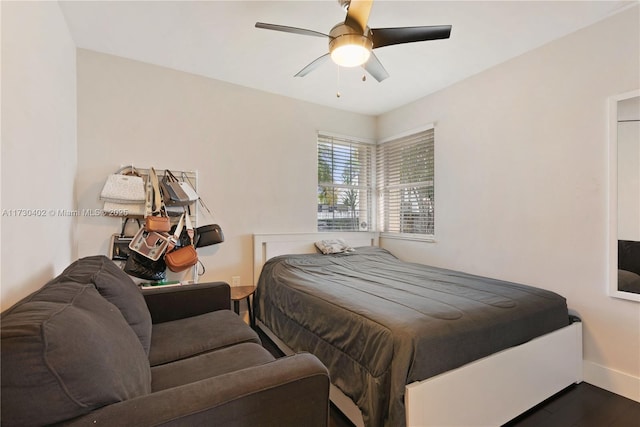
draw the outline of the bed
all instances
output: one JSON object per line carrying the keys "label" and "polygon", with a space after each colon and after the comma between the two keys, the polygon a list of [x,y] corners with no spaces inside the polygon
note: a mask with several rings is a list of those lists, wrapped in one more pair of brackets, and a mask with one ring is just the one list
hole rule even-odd
{"label": "bed", "polygon": [[570,384],[581,380],[581,323],[571,321],[564,298],[554,293],[531,287],[418,264],[403,263],[387,251],[377,247],[378,239],[375,233],[340,234],[357,249],[351,253],[327,255],[315,253],[312,242],[334,236],[313,233],[298,235],[254,235],[254,266],[257,279],[256,310],[260,326],[286,351],[308,351],[318,356],[329,369],[332,381],[332,399],[356,424],[371,427],[387,426],[468,425],[500,425]]}

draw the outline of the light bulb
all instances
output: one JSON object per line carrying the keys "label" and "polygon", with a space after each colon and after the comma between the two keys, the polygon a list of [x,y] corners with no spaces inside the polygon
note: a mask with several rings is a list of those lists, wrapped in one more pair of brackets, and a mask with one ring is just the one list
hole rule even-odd
{"label": "light bulb", "polygon": [[370,56],[373,45],[367,29],[366,35],[354,32],[354,30],[344,24],[338,24],[331,30],[330,34],[329,49],[331,53],[331,57],[334,62],[340,66],[347,67],[353,67],[361,65],[368,61]]}
{"label": "light bulb", "polygon": [[359,44],[346,44],[337,47],[332,50],[331,55],[332,60],[337,64],[344,67],[353,67],[361,65],[368,61],[371,53],[369,49]]}

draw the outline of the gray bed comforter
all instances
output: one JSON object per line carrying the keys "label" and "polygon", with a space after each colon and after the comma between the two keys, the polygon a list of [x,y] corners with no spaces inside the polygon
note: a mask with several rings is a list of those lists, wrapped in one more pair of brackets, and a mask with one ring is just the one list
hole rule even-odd
{"label": "gray bed comforter", "polygon": [[357,404],[368,427],[405,426],[404,403],[405,384],[425,379],[560,328],[570,323],[565,298],[552,292],[528,286],[422,265],[402,262],[382,248],[363,247],[350,254],[324,255],[319,254],[282,256],[271,259],[264,265],[256,293],[258,318],[294,351],[307,351],[316,355],[329,369],[332,382]]}

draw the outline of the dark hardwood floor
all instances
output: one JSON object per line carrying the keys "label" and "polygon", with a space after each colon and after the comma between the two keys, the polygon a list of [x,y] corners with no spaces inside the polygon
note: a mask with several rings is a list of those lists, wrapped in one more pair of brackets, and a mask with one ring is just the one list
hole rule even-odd
{"label": "dark hardwood floor", "polygon": [[571,386],[543,402],[505,425],[509,427],[534,427],[538,426],[555,427],[640,427],[640,403],[636,402],[584,382],[580,384]]}
{"label": "dark hardwood floor", "polygon": [[[503,427],[640,427],[640,403],[633,401],[586,383],[582,383],[566,389],[517,418],[508,423]],[[353,425],[338,409],[331,405],[330,418],[330,427],[353,427]]]}
{"label": "dark hardwood floor", "polygon": [[[631,400],[583,382],[572,386],[560,392],[508,423],[503,427],[640,427],[640,403]],[[329,427],[353,427],[352,423],[332,404],[330,410],[330,420]],[[261,339],[264,347],[277,357],[283,356],[280,350],[272,343],[268,337],[258,330]]]}

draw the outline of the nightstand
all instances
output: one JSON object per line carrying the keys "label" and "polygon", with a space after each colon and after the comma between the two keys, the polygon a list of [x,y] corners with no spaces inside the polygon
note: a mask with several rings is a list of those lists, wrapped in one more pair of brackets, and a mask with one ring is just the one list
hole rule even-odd
{"label": "nightstand", "polygon": [[231,296],[236,314],[239,314],[239,304],[241,300],[246,299],[247,303],[250,325],[253,328],[255,328],[255,314],[253,309],[252,311],[252,305],[251,300],[254,293],[256,289],[256,286],[251,285],[247,286],[231,286]]}

